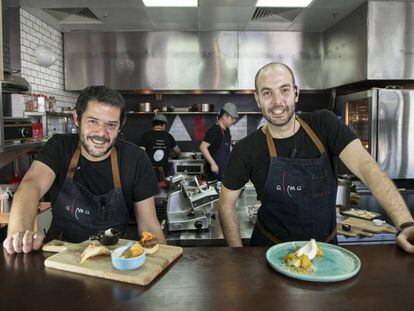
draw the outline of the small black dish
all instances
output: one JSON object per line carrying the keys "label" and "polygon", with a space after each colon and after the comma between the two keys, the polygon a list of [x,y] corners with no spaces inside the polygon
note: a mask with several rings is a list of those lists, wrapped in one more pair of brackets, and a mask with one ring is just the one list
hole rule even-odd
{"label": "small black dish", "polygon": [[95,236],[91,236],[90,235],[89,240],[97,240],[103,245],[112,245],[116,244],[119,240],[121,233],[119,230],[112,228],[109,229],[100,231]]}

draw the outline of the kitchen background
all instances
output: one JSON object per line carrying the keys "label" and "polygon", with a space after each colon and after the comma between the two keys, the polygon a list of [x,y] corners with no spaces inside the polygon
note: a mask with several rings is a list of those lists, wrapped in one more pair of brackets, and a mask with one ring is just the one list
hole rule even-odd
{"label": "kitchen background", "polygon": [[[105,84],[121,91],[127,102],[128,120],[123,132],[125,138],[137,144],[143,132],[151,128],[153,112],[139,113],[139,103],[151,103],[152,109],[167,110],[168,130],[174,135],[183,151],[196,151],[207,129],[216,121],[217,113],[225,102],[235,102],[242,116],[231,129],[233,140],[237,142],[264,123],[252,94],[254,74],[263,64],[274,60],[285,62],[294,69],[301,93],[297,111],[312,111],[316,109],[331,109],[341,118],[343,110],[336,100],[337,96],[374,87],[395,86],[410,89],[414,76],[412,46],[412,1],[332,1],[316,0],[307,8],[254,8],[254,0],[217,2],[201,0],[198,8],[184,9],[144,8],[141,2],[121,1],[115,5],[106,0],[99,3],[76,1],[5,1],[3,3],[3,26],[4,68],[20,71],[16,73],[28,81],[32,90],[28,94],[2,94],[3,117],[30,116],[34,122],[42,120],[45,136],[73,131],[73,122],[69,114],[60,114],[73,108],[79,91],[87,85]],[[55,98],[54,110],[59,113],[27,114],[25,103],[30,100],[30,94],[41,94]],[[15,167],[2,152],[0,158],[0,182],[7,182]],[[55,61],[45,66],[38,62],[39,47],[45,47]],[[206,113],[184,112],[187,108],[203,103],[211,104],[211,111]],[[26,162],[18,165],[24,172]]]}

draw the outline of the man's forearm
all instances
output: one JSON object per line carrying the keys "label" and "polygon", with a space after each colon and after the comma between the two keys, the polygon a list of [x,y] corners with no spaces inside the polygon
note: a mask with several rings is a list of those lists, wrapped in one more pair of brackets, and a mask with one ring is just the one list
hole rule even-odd
{"label": "man's forearm", "polygon": [[229,246],[234,247],[239,247],[243,245],[241,239],[239,226],[238,222],[237,213],[234,206],[224,205],[219,202],[219,217],[222,230],[225,238]]}
{"label": "man's forearm", "polygon": [[366,185],[369,187],[374,196],[393,221],[394,225],[398,226],[405,222],[414,221],[403,199],[398,190],[385,172],[380,169],[377,163],[373,162],[365,162],[361,171],[364,176]]}
{"label": "man's forearm", "polygon": [[16,232],[23,232],[27,230],[33,230],[34,222],[37,215],[40,197],[40,194],[37,188],[33,186],[31,181],[23,181],[20,185],[18,190],[15,194],[13,200],[8,226],[8,236]]}

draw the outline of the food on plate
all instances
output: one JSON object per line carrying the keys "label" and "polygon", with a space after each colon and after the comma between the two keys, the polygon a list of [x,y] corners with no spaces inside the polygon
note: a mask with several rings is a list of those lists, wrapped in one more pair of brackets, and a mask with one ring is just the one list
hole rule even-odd
{"label": "food on plate", "polygon": [[121,257],[122,258],[130,258],[137,257],[143,254],[144,253],[144,249],[142,247],[140,243],[136,242],[130,247],[125,250]]}
{"label": "food on plate", "polygon": [[88,245],[82,253],[81,255],[81,259],[80,263],[82,264],[83,263],[89,258],[90,258],[101,255],[110,255],[110,253],[109,249],[101,245],[91,244],[89,245]]}
{"label": "food on plate", "polygon": [[159,243],[155,236],[149,232],[143,232],[142,235],[140,242],[145,251],[146,254],[150,255],[156,253],[159,249]]}
{"label": "food on plate", "polygon": [[285,256],[283,259],[288,269],[294,272],[304,274],[308,274],[314,271],[314,266],[311,261],[318,257],[322,257],[324,255],[322,249],[318,245],[315,240],[316,239],[311,239],[310,241],[294,252],[292,252]]}

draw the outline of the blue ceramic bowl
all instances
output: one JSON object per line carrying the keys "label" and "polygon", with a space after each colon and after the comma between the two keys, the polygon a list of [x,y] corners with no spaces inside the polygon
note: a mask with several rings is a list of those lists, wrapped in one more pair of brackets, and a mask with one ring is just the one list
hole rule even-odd
{"label": "blue ceramic bowl", "polygon": [[123,253],[130,245],[126,245],[126,246],[121,247],[114,250],[111,254],[112,264],[116,269],[121,270],[133,270],[138,268],[142,266],[145,262],[145,252],[141,255],[136,257],[130,258],[122,258],[120,257]]}

